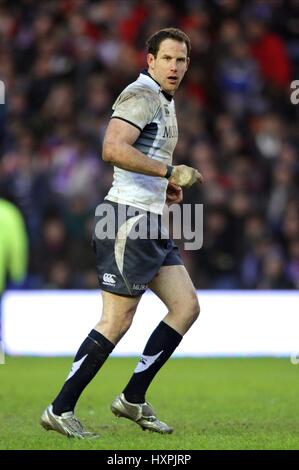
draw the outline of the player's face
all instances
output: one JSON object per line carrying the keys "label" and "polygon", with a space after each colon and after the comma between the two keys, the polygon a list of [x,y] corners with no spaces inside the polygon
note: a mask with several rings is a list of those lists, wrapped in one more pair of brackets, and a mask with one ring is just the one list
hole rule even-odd
{"label": "player's face", "polygon": [[166,39],[161,42],[156,58],[152,54],[148,54],[147,59],[149,68],[149,72],[154,79],[158,82],[163,90],[170,94],[174,94],[178,87],[188,67],[189,59],[187,56],[187,47],[185,42],[181,42],[171,39]]}

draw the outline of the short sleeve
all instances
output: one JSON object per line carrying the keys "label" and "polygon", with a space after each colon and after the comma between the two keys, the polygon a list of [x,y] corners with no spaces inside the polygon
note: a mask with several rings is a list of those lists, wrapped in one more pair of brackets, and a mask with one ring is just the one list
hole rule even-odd
{"label": "short sleeve", "polygon": [[111,118],[118,118],[130,123],[142,131],[146,125],[151,123],[157,110],[157,102],[152,92],[140,90],[141,91],[132,90],[130,91],[123,91],[114,104],[112,109],[114,111]]}

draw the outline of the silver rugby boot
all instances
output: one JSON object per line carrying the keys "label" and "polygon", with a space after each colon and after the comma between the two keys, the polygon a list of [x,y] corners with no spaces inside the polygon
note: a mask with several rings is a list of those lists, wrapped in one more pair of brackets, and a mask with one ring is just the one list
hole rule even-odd
{"label": "silver rugby boot", "polygon": [[173,432],[173,428],[170,427],[165,423],[157,419],[154,410],[150,404],[146,402],[141,404],[136,404],[128,402],[125,398],[123,392],[121,395],[117,396],[111,405],[111,409],[114,414],[118,417],[123,417],[131,420],[139,425],[144,430],[148,430],[153,432],[157,432],[163,434],[169,434]]}
{"label": "silver rugby boot", "polygon": [[52,405],[49,405],[43,413],[41,417],[40,422],[41,426],[48,431],[48,430],[52,430],[62,434],[68,437],[73,437],[81,439],[92,438],[96,438],[100,436],[95,433],[85,431],[83,426],[79,420],[75,417],[73,411],[65,412],[60,416],[53,413]]}

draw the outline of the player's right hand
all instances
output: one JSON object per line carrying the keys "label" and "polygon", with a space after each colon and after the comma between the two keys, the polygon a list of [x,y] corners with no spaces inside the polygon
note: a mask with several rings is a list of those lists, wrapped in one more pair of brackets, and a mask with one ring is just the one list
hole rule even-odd
{"label": "player's right hand", "polygon": [[169,183],[170,182],[177,185],[181,187],[189,188],[190,187],[196,182],[203,183],[203,178],[201,174],[195,169],[186,165],[177,165],[179,166],[174,166],[171,176],[169,179]]}

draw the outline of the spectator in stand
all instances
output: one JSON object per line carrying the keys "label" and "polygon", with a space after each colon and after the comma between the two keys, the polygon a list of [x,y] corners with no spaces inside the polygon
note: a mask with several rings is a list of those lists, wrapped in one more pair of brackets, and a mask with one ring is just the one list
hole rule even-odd
{"label": "spectator in stand", "polygon": [[265,19],[258,16],[248,17],[245,21],[246,30],[250,41],[252,55],[258,63],[261,73],[267,84],[272,86],[273,92],[277,91],[286,90],[289,86],[292,75],[292,64],[287,52],[287,50],[283,40],[279,35],[271,31]]}

